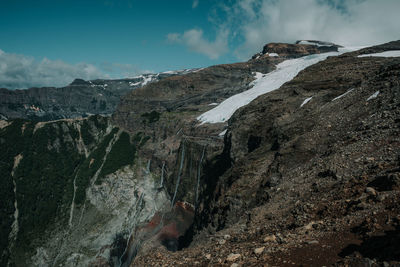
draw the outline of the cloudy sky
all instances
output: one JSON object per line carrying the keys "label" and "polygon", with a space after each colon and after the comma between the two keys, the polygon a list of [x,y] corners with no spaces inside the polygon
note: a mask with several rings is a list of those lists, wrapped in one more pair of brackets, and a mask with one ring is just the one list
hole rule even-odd
{"label": "cloudy sky", "polygon": [[369,45],[400,39],[400,0],[213,0],[82,0],[78,1],[66,0],[0,0],[0,87],[13,88],[25,88],[35,86],[64,86],[76,78],[90,79],[131,77],[144,72],[157,72],[178,69],[202,67],[217,64],[246,60],[253,54],[261,50],[264,44],[270,42],[293,42],[299,39],[315,39],[329,41],[348,46]]}

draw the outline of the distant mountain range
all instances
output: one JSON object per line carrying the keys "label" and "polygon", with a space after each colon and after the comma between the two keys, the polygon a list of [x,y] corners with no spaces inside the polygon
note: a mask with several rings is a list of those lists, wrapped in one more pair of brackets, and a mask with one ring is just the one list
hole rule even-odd
{"label": "distant mountain range", "polygon": [[38,121],[44,121],[68,118],[76,118],[85,117],[95,114],[109,115],[114,111],[122,96],[134,89],[141,87],[149,83],[158,81],[167,77],[188,73],[195,70],[170,71],[154,74],[143,74],[139,76],[131,78],[114,80],[99,80],[85,81],[81,79],[76,79],[68,86],[59,88],[51,87],[33,88],[21,90],[9,90],[4,88],[0,88],[0,118],[4,119],[23,118]]}

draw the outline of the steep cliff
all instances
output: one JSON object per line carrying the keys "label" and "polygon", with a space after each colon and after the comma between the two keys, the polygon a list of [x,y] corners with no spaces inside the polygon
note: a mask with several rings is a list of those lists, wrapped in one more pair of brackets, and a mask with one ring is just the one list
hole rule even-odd
{"label": "steep cliff", "polygon": [[400,41],[333,57],[309,67],[279,89],[261,96],[236,112],[228,122],[229,126],[224,140],[224,152],[219,155],[219,163],[209,171],[196,212],[194,225],[191,232],[187,233],[186,240],[192,240],[190,247],[176,253],[170,253],[163,250],[153,250],[136,258],[135,265],[178,264],[189,264],[230,266],[234,263],[248,266],[273,265],[282,266],[305,265],[310,266],[358,264],[378,264],[394,266],[400,262],[398,251],[400,222],[399,162],[400,81],[400,59],[396,57],[357,57],[366,54],[400,49]]}
{"label": "steep cliff", "polygon": [[100,255],[108,259],[118,262],[122,252],[118,252],[119,246],[116,241],[128,238],[135,225],[149,220],[153,214],[169,201],[164,191],[158,189],[158,180],[145,171],[145,164],[137,157],[137,153],[148,139],[141,133],[131,137],[125,132],[112,125],[108,117],[94,116],[85,119],[65,120],[37,123],[24,120],[2,121],[0,132],[1,160],[1,245],[1,266],[52,266],[62,264],[67,266],[86,265]]}

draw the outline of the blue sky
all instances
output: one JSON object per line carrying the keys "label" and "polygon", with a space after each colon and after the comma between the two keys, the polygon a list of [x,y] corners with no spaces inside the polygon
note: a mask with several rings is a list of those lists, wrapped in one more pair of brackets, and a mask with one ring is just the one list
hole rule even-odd
{"label": "blue sky", "polygon": [[[1,36],[0,49],[6,52],[30,55],[36,58],[46,57],[53,60],[59,59],[71,63],[85,62],[98,64],[103,63],[114,63],[135,64],[139,69],[159,71],[190,66],[203,66],[211,63],[208,58],[195,53],[190,53],[180,46],[168,44],[166,37],[171,31],[183,31],[190,27],[195,27],[207,29],[213,25],[207,20],[208,12],[214,1],[203,1],[196,8],[192,8],[192,2],[188,0],[170,1],[145,0],[141,1],[104,1],[100,0],[84,1],[46,0],[1,0],[0,5],[0,28]],[[220,58],[216,63],[233,59],[231,57]]]}
{"label": "blue sky", "polygon": [[346,45],[367,45],[397,39],[400,32],[398,14],[400,7],[400,0],[295,0],[229,0],[225,1],[211,0],[122,0],[118,1],[104,0],[77,1],[55,0],[0,0],[0,87],[15,88],[23,88],[33,86],[61,86],[69,83],[77,76],[84,79],[130,77],[146,71],[157,72],[178,69],[202,67],[217,64],[247,60],[251,55],[259,51],[266,42],[293,42],[299,39],[320,39]]}

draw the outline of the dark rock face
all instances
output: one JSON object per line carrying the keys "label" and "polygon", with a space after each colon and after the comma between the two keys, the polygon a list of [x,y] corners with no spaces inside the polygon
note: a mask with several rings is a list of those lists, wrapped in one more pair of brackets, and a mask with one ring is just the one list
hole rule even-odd
{"label": "dark rock face", "polygon": [[[112,117],[115,124],[132,133],[142,132],[151,138],[142,151],[142,158],[150,158],[155,172],[159,174],[163,163],[168,171],[168,175],[165,186],[172,198],[175,193],[176,184],[180,181],[176,195],[178,200],[195,203],[199,172],[203,175],[202,169],[204,164],[222,151],[223,138],[218,135],[223,131],[226,124],[206,125],[198,125],[197,116],[210,109],[210,104],[220,103],[227,98],[248,89],[250,83],[254,78],[254,72],[269,72],[274,70],[276,64],[283,60],[278,58],[265,58],[249,62],[214,66],[184,75],[173,76],[133,91],[124,97]],[[200,181],[200,186],[204,183]]]}
{"label": "dark rock face", "polygon": [[129,266],[133,259],[140,250],[143,243],[145,242],[144,247],[156,247],[161,245],[169,251],[176,252],[179,248],[179,240],[185,233],[192,223],[194,214],[194,208],[188,203],[177,201],[171,210],[165,213],[156,213],[146,225],[139,227],[135,230],[135,235],[131,237],[124,253],[121,258],[122,266]]}

